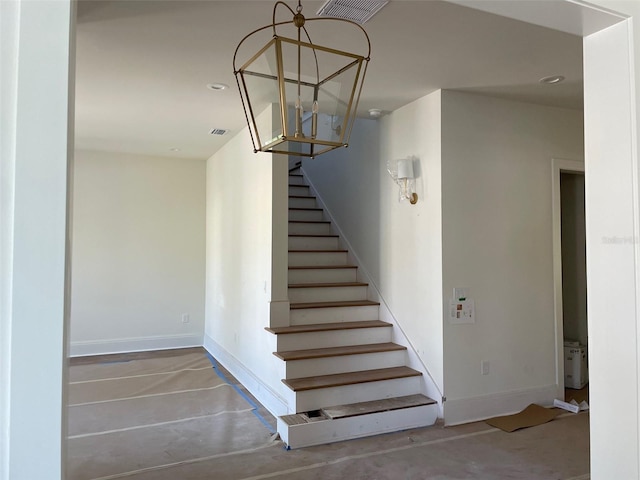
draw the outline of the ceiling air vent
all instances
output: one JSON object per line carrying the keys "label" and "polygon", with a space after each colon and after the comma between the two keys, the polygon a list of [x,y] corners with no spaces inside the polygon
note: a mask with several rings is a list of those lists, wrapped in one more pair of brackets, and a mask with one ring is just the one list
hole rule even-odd
{"label": "ceiling air vent", "polygon": [[210,130],[210,134],[213,135],[224,135],[226,134],[228,130],[224,129],[215,128]]}
{"label": "ceiling air vent", "polygon": [[317,13],[319,16],[339,18],[353,21],[360,24],[363,24],[376,14],[379,10],[387,4],[389,0],[328,0],[320,9]]}

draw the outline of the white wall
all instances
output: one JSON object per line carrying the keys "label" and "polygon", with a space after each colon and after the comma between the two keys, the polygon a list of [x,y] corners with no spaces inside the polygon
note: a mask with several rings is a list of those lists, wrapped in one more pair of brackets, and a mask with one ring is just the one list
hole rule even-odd
{"label": "white wall", "polygon": [[[263,330],[271,324],[271,312],[275,305],[281,305],[288,318],[288,305],[286,297],[286,262],[287,238],[287,157],[268,154],[255,154],[246,128],[207,161],[206,308],[205,347],[273,413],[281,415],[287,412],[278,359],[271,353],[275,351],[275,336]],[[280,265],[272,264],[272,257],[280,260]],[[282,319],[275,319],[273,323],[283,325]]]}
{"label": "white wall", "polygon": [[11,389],[11,330],[12,276],[14,224],[14,188],[16,133],[17,81],[19,4],[15,2],[0,2],[0,42],[4,46],[0,51],[0,60],[2,67],[0,75],[0,248],[0,383],[3,387],[0,392],[0,478],[9,478],[9,453]]}
{"label": "white wall", "polygon": [[[584,39],[585,89],[585,167],[587,259],[591,444],[591,477],[595,480],[614,478],[640,478],[640,395],[640,331],[638,323],[640,277],[638,261],[640,257],[640,218],[638,166],[638,140],[640,133],[640,3],[633,1],[612,1],[598,0],[593,3],[634,17]],[[610,238],[620,238],[621,242],[609,242]],[[629,82],[635,72],[635,82]]]}
{"label": "white wall", "polygon": [[[72,299],[71,320],[71,355],[82,355],[181,347],[202,345],[204,329],[205,235],[205,182],[206,162],[201,160],[160,158],[104,152],[78,151],[75,158],[74,194]],[[189,323],[182,323],[182,314],[189,314]]]}
{"label": "white wall", "polygon": [[73,69],[73,4],[69,1],[45,2],[0,2],[0,41],[2,45],[0,76],[1,126],[0,130],[2,190],[0,203],[1,239],[0,380],[0,477],[8,480],[65,479],[63,463],[65,443],[62,439],[66,431],[64,366],[66,329],[65,279],[68,263],[66,239],[67,211],[67,167],[71,157],[68,145],[73,129],[73,91],[70,73]]}
{"label": "white wall", "polygon": [[[440,92],[436,92],[404,107],[378,120],[357,120],[347,149],[340,149],[311,160],[304,160],[303,168],[357,256],[399,325],[404,331],[435,381],[436,391],[427,391],[439,401],[443,385],[442,307],[441,214],[440,143]],[[417,157],[415,172],[418,177],[416,183],[419,200],[416,206],[398,202],[398,187],[387,173],[387,160],[406,157],[410,155]]]}
{"label": "white wall", "polygon": [[[445,421],[456,423],[521,409],[533,401],[551,403],[556,393],[556,346],[554,313],[552,227],[552,158],[583,159],[583,133],[582,112],[509,101],[457,92],[443,92],[442,163],[443,200],[443,302],[448,303],[454,287],[468,287],[476,309],[476,324],[454,324],[444,321]],[[481,376],[482,360],[490,362],[490,374]]]}
{"label": "white wall", "polygon": [[[551,179],[552,157],[583,159],[582,113],[455,92],[435,92],[377,121],[358,121],[348,148],[305,161],[302,166],[386,303],[447,399],[444,410],[446,423],[455,423],[520,409],[531,401],[551,402],[559,388],[556,381],[556,348],[553,294]],[[416,155],[418,205],[399,204],[397,187],[386,173],[387,160]],[[467,286],[476,302],[476,325],[450,325],[443,317],[453,288]],[[481,360],[490,361],[490,375],[480,376]]]}

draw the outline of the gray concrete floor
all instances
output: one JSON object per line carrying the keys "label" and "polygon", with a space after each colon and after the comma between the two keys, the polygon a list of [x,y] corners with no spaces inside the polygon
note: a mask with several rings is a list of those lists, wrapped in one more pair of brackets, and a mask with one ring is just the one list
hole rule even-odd
{"label": "gray concrete floor", "polygon": [[[524,479],[583,480],[589,478],[589,413],[564,414],[546,424],[510,433],[495,429],[482,422],[452,427],[436,426],[297,450],[289,450],[269,431],[276,421],[262,407],[248,408],[246,397],[253,400],[224,369],[219,369],[226,379],[210,378],[211,386],[201,394],[218,395],[206,401],[196,400],[193,392],[167,395],[174,408],[153,407],[158,417],[167,417],[169,410],[173,416],[168,424],[158,425],[160,418],[151,419],[149,409],[154,404],[141,402],[161,402],[163,395],[71,408],[72,423],[78,432],[90,431],[83,425],[90,422],[96,432],[77,436],[69,441],[69,480],[109,480],[119,478],[138,480],[260,480],[264,479],[317,480],[486,479]],[[111,410],[120,404],[139,424],[122,429],[123,414]],[[173,420],[177,406],[185,409],[183,420]],[[121,421],[116,431],[109,431],[109,421]],[[138,415],[133,410],[138,403],[147,410]],[[192,418],[195,406],[199,409],[198,418]],[[258,421],[261,415],[267,422]],[[85,408],[96,408],[86,413]]]}
{"label": "gray concrete floor", "polygon": [[364,479],[375,480],[424,479],[534,479],[583,480],[589,478],[589,440],[588,414],[565,415],[547,424],[508,434],[489,427],[484,422],[448,428],[438,426],[298,450],[288,451],[278,442],[247,452],[239,452],[135,476],[136,480],[202,479],[257,480],[267,479],[312,480]]}

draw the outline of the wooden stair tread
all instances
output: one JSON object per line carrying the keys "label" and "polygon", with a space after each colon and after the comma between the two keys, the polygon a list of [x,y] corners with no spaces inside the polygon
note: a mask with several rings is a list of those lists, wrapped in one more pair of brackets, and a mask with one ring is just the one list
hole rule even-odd
{"label": "wooden stair tread", "polygon": [[319,376],[311,377],[288,379],[284,379],[281,381],[295,392],[334,387],[388,380],[412,377],[422,375],[422,373],[407,367],[392,367],[387,368]]}
{"label": "wooden stair tread", "polygon": [[393,343],[390,342],[386,343],[381,343],[358,345],[354,345],[334,347],[311,349],[290,351],[274,352],[275,356],[285,361],[290,361],[322,358],[364,354],[371,353],[379,353],[406,350],[406,347]]}
{"label": "wooden stair tread", "polygon": [[328,331],[343,330],[363,328],[370,328],[391,327],[393,324],[379,320],[373,320],[369,321],[364,321],[342,322],[300,325],[296,325],[283,327],[266,327],[265,330],[277,335]]}
{"label": "wooden stair tread", "polygon": [[300,220],[291,220],[287,221],[290,223],[301,224],[329,224],[332,222],[323,220],[321,221],[320,221]]}
{"label": "wooden stair tread", "polygon": [[308,208],[300,207],[289,207],[289,210],[304,211],[320,211],[324,210],[322,208],[314,207],[306,207]]}
{"label": "wooden stair tread", "polygon": [[349,268],[353,269],[358,268],[357,266],[353,265],[310,265],[308,266],[289,266],[288,268],[289,270],[312,269],[342,269]]}
{"label": "wooden stair tread", "polygon": [[336,234],[290,234],[287,236],[292,237],[311,237],[330,238],[337,238],[340,236]]}
{"label": "wooden stair tread", "polygon": [[306,199],[309,198],[313,199],[317,198],[315,196],[303,195],[289,195],[289,198],[302,198]]}
{"label": "wooden stair tread", "polygon": [[[300,174],[296,174],[290,173],[289,176],[296,177],[304,177],[304,175]],[[295,167],[295,169],[296,169],[300,167]]]}
{"label": "wooden stair tread", "polygon": [[339,283],[313,283],[293,284],[289,284],[287,288],[328,288],[337,287],[368,286],[368,283],[358,282],[343,282]]}
{"label": "wooden stair tread", "polygon": [[413,395],[363,402],[322,408],[322,412],[330,419],[336,419],[389,411],[428,405],[436,404],[436,401],[422,394],[417,394]]}
{"label": "wooden stair tread", "polygon": [[357,300],[353,301],[343,301],[321,302],[293,303],[290,304],[290,309],[322,308],[343,307],[370,306],[379,306],[379,303],[367,300]]}
{"label": "wooden stair tread", "polygon": [[292,250],[288,250],[289,253],[344,253],[349,251],[345,249],[294,249]]}

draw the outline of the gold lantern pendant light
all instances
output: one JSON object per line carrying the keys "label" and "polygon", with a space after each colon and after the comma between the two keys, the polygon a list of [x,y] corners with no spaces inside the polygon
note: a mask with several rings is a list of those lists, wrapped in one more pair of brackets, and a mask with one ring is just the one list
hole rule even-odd
{"label": "gold lantern pendant light", "polygon": [[[266,152],[307,157],[313,157],[340,147],[347,146],[353,125],[370,55],[370,42],[365,30],[358,24],[349,20],[327,17],[306,19],[302,13],[302,6],[299,1],[295,11],[284,2],[279,1],[274,4],[272,23],[255,30],[244,37],[237,46],[233,61],[234,71],[255,152]],[[312,21],[318,27],[331,23],[359,29],[366,45],[366,54],[360,55],[312,43],[308,28]],[[254,54],[244,55],[247,59],[238,68],[239,60],[250,42],[270,27],[273,32],[272,38]],[[276,12],[279,5],[286,8],[294,15],[291,21],[276,22]],[[282,29],[291,24],[297,29],[297,38],[289,38],[278,34],[278,26]]]}

